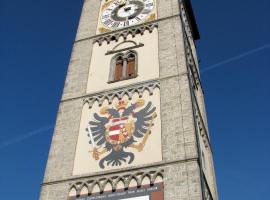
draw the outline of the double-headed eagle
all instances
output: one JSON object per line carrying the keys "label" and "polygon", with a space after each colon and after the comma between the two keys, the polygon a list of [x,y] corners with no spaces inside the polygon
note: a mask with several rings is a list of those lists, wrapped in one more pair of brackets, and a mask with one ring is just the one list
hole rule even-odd
{"label": "double-headed eagle", "polygon": [[[135,103],[128,106],[128,102],[124,100],[119,101],[115,108],[103,107],[100,111],[100,116],[96,112],[94,115],[94,120],[90,121],[87,129],[88,135],[90,139],[90,143],[93,147],[93,151],[90,151],[94,159],[98,161],[99,159],[99,165],[102,169],[106,168],[104,164],[114,166],[120,166],[124,162],[130,164],[134,161],[134,153],[124,151],[129,148],[133,148],[139,151],[139,152],[143,151],[145,145],[148,138],[151,133],[151,127],[152,129],[154,119],[157,117],[156,111],[156,107],[152,107],[152,102],[148,102],[148,104],[143,108],[141,108],[145,105],[145,101],[143,99],[139,99]],[[100,160],[101,155],[106,154],[109,154]],[[138,143],[137,140],[141,140],[142,140]]]}

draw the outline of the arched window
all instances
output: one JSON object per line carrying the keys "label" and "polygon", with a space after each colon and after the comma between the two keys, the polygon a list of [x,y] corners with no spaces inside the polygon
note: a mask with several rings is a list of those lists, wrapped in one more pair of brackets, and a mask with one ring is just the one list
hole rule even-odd
{"label": "arched window", "polygon": [[132,52],[133,53],[129,53],[127,56],[127,75],[126,73],[127,78],[131,78],[135,77],[136,73],[136,54]]}
{"label": "arched window", "polygon": [[109,83],[134,78],[137,76],[137,61],[138,63],[137,57],[137,53],[134,51],[129,51],[125,54],[118,54],[112,58],[111,64],[111,68],[109,80]]}
{"label": "arched window", "polygon": [[116,57],[115,65],[114,74],[114,81],[120,81],[122,79],[123,69],[124,60],[122,56],[117,56],[119,57]]}

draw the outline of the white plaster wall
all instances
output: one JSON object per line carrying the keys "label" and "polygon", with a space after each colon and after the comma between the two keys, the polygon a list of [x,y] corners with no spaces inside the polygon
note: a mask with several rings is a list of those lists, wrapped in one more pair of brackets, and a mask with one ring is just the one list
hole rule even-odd
{"label": "white plaster wall", "polygon": [[[96,42],[93,48],[92,56],[89,73],[88,80],[87,89],[87,93],[93,93],[126,85],[139,82],[157,78],[159,77],[159,70],[158,47],[158,33],[156,27],[151,34],[149,31],[145,31],[143,36],[138,34],[133,38],[130,34],[126,40],[132,40],[138,44],[141,43],[145,46],[134,49],[133,50],[137,52],[138,56],[138,77],[136,78],[109,84],[108,82],[109,78],[111,60],[114,54],[109,55],[105,55],[108,50],[112,50],[115,46],[123,42],[125,40],[121,37],[119,42],[113,41],[108,45],[106,41],[100,46]],[[121,45],[122,49],[126,47],[131,46],[131,43],[126,43],[126,46]]]}

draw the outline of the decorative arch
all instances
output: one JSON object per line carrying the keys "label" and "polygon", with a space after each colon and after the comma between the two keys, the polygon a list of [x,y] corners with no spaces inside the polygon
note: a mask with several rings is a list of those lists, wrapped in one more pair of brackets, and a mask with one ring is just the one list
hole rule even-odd
{"label": "decorative arch", "polygon": [[94,181],[90,187],[89,193],[92,194],[96,193],[100,193],[101,191],[101,183],[98,181]]}
{"label": "decorative arch", "polygon": [[153,181],[152,184],[163,182],[163,173],[161,172],[156,172],[153,177]]}
{"label": "decorative arch", "polygon": [[129,96],[128,97],[130,100],[134,94],[137,93],[138,93],[139,97],[142,97],[143,93],[147,90],[151,96],[152,95],[153,95],[154,90],[157,88],[161,89],[160,88],[160,82],[157,80],[153,80],[151,81],[146,81],[139,84],[134,84],[136,85],[129,86],[119,89],[115,89],[114,91],[106,93],[101,94],[103,95],[97,94],[93,94],[86,97],[83,101],[89,105],[89,109],[90,107],[91,109],[95,102],[99,102],[98,103],[99,106],[103,105],[103,104],[106,98],[109,102],[110,105],[112,103],[114,98],[116,98],[120,100],[124,97],[125,94]]}
{"label": "decorative arch", "polygon": [[115,186],[115,190],[125,189],[127,187],[126,184],[125,179],[123,177],[119,177],[116,182]]}
{"label": "decorative arch", "polygon": [[104,183],[102,187],[102,190],[103,192],[112,191],[114,190],[113,183],[114,182],[110,179],[107,179]]}
{"label": "decorative arch", "polygon": [[120,36],[121,37],[125,40],[127,39],[128,35],[132,35],[132,37],[135,37],[137,33],[138,34],[143,35],[146,30],[147,30],[151,33],[156,28],[158,28],[158,22],[153,22],[149,23],[135,26],[131,29],[125,29],[116,31],[113,33],[107,32],[109,33],[103,34],[98,36],[93,39],[93,43],[98,43],[100,47],[103,43],[105,40],[105,43],[109,44],[112,41],[119,41]]}
{"label": "decorative arch", "polygon": [[97,193],[110,192],[114,192],[117,190],[122,190],[136,187],[145,186],[150,187],[156,184],[163,182],[163,171],[161,168],[160,170],[154,171],[150,171],[133,173],[123,174],[119,176],[107,177],[102,177],[98,179],[93,179],[87,180],[83,182],[78,182],[71,184],[68,196],[71,197],[77,197],[96,194]]}
{"label": "decorative arch", "polygon": [[69,196],[70,197],[77,196],[77,190],[75,186],[72,186],[70,190],[69,191],[68,197]]}
{"label": "decorative arch", "polygon": [[89,193],[89,189],[87,184],[83,184],[81,188],[80,187],[80,191],[79,194],[82,195],[88,195]]}
{"label": "decorative arch", "polygon": [[137,187],[141,184],[138,183],[140,182],[137,176],[133,175],[132,175],[128,178],[127,182],[128,188],[133,187]]}
{"label": "decorative arch", "polygon": [[142,176],[141,185],[151,185],[151,175],[149,174],[145,174]]}
{"label": "decorative arch", "polygon": [[129,183],[129,184],[128,188],[132,188],[139,187],[140,186],[135,178],[132,178]]}
{"label": "decorative arch", "polygon": [[131,40],[126,40],[128,41],[124,41],[116,45],[112,50],[113,51],[115,51],[119,49],[119,47],[123,45],[123,44],[127,44],[127,43],[131,44],[130,47],[135,46],[138,44],[136,42]]}

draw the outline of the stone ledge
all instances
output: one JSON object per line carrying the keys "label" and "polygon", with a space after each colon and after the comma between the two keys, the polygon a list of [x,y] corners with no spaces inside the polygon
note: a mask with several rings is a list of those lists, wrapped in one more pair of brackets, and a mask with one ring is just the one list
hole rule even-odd
{"label": "stone ledge", "polygon": [[102,93],[103,94],[97,93],[90,95],[83,100],[84,104],[87,103],[89,106],[90,109],[96,101],[100,104],[98,105],[101,106],[105,100],[109,100],[108,101],[110,105],[115,97],[117,97],[120,101],[126,94],[130,100],[132,97],[134,93],[138,93],[141,98],[145,90],[149,91],[150,95],[152,95],[155,88],[160,88],[160,84],[158,80],[154,80],[152,81],[143,82],[136,84],[134,84],[129,86],[123,87],[106,92]]}
{"label": "stone ledge", "polygon": [[198,157],[193,157],[195,158],[190,158],[182,160],[178,160],[167,162],[169,161],[165,162],[154,163],[150,165],[146,165],[131,167],[123,169],[113,170],[107,171],[101,174],[101,173],[88,174],[81,176],[73,176],[72,178],[64,179],[56,181],[44,182],[41,184],[42,186],[59,184],[60,183],[72,181],[78,181],[81,179],[88,179],[94,177],[99,177],[108,175],[112,175],[120,173],[127,173],[127,172],[139,170],[146,169],[146,170],[150,168],[157,167],[164,167],[175,164],[184,163],[195,162],[199,162]]}

